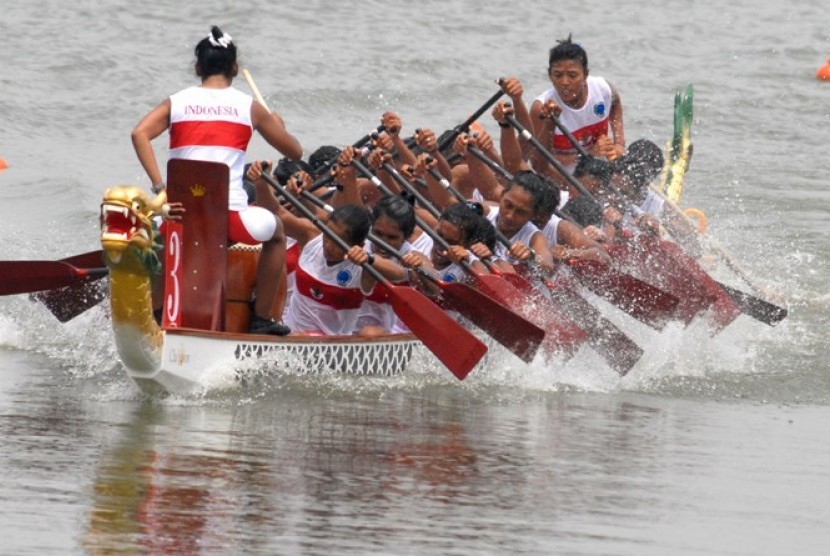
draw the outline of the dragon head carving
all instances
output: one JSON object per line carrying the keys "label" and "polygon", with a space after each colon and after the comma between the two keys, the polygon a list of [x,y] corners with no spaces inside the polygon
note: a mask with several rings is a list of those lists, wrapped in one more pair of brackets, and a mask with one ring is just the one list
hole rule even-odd
{"label": "dragon head carving", "polygon": [[132,246],[140,253],[153,252],[156,233],[152,219],[154,215],[161,214],[167,199],[165,190],[152,199],[141,187],[119,185],[106,190],[101,205],[100,221],[101,225],[101,244],[109,259],[114,263],[118,263],[126,250]]}

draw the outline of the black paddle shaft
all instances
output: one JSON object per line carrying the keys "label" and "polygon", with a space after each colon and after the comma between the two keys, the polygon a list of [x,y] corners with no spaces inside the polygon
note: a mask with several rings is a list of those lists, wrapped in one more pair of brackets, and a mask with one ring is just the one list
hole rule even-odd
{"label": "black paddle shaft", "polygon": [[487,110],[501,98],[505,94],[503,90],[500,90],[492,96],[464,122],[454,128],[452,133],[443,139],[438,146],[438,150],[442,151],[452,144],[459,135],[468,131],[470,126]]}
{"label": "black paddle shaft", "polygon": [[[266,173],[262,173],[262,178],[278,192],[287,199],[327,237],[337,245],[342,251],[347,251],[351,248],[345,241],[336,234],[324,223],[318,218],[314,212],[300,202],[294,195],[290,193],[273,178]],[[369,262],[362,264],[364,269],[377,281],[385,285],[390,285],[387,279]]]}
{"label": "black paddle shaft", "polygon": [[[334,176],[328,172],[336,162],[336,156],[335,158],[327,162],[319,172],[324,174],[311,184],[309,190],[313,192],[329,184],[334,178]],[[351,146],[356,149],[363,147],[385,129],[384,125],[379,125],[376,129],[371,131],[352,144]]]}

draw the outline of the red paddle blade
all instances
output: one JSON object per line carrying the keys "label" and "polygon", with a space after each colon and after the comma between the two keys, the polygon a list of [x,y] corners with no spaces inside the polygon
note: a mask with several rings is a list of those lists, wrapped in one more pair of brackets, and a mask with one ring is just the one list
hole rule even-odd
{"label": "red paddle blade", "polygon": [[518,274],[506,273],[499,275],[478,275],[476,284],[483,292],[497,300],[528,320],[537,324],[547,333],[542,347],[544,352],[550,354],[561,353],[571,357],[588,338],[588,334],[563,313],[559,308],[552,305],[550,300],[540,295],[526,279]]}
{"label": "red paddle blade", "polygon": [[603,357],[608,364],[622,376],[628,373],[643,355],[643,350],[635,342],[612,323],[603,317],[599,311],[576,292],[566,286],[560,286],[547,282],[546,283],[553,293],[555,302],[562,305],[570,317],[587,332],[589,345]]}
{"label": "red paddle blade", "polygon": [[378,287],[386,287],[390,295],[390,299],[394,312],[421,341],[459,380],[463,380],[481,359],[487,350],[486,346],[430,300],[412,288],[379,283]]}
{"label": "red paddle blade", "polygon": [[568,265],[579,281],[594,293],[604,298],[630,315],[653,328],[660,330],[674,317],[679,302],[679,298],[629,274],[619,271],[606,264],[595,261],[582,260],[573,262]]}
{"label": "red paddle blade", "polygon": [[91,277],[101,276],[106,273],[106,268],[100,269],[79,269],[69,264],[58,261],[0,261],[0,295],[10,295],[24,293],[30,293],[69,286]]}
{"label": "red paddle blade", "polygon": [[677,244],[662,240],[660,247],[663,253],[673,258],[674,262],[680,266],[690,277],[714,299],[713,306],[713,312],[710,319],[710,324],[713,332],[717,333],[734,321],[741,313],[741,309],[722,287],[707,274],[694,259],[685,253]]}
{"label": "red paddle blade", "polygon": [[490,297],[462,283],[456,282],[439,282],[444,299],[456,310],[521,359],[528,363],[532,361],[545,336],[545,331],[528,320],[505,307]]}

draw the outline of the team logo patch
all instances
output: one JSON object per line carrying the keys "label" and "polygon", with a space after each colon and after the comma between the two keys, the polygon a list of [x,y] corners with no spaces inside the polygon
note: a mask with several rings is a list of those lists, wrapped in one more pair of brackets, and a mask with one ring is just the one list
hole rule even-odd
{"label": "team logo patch", "polygon": [[604,116],[606,109],[604,102],[600,102],[596,104],[595,104],[593,108],[594,113],[598,116],[600,117]]}
{"label": "team logo patch", "polygon": [[453,282],[457,281],[457,279],[455,275],[451,273],[446,273],[441,279],[445,282]]}
{"label": "team logo patch", "polygon": [[310,290],[311,296],[318,301],[323,299],[323,294],[319,289],[312,287]]}
{"label": "team logo patch", "polygon": [[350,271],[343,269],[336,275],[336,281],[339,286],[344,286],[348,284],[352,277],[352,275]]}

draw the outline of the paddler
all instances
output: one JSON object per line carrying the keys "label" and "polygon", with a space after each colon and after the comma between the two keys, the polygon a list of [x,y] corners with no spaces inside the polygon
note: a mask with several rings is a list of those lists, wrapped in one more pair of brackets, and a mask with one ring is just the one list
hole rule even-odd
{"label": "paddler", "polygon": [[281,223],[276,214],[279,203],[271,190],[263,180],[257,187],[257,206],[248,206],[248,197],[243,187],[244,157],[254,129],[279,152],[291,159],[301,159],[302,148],[298,140],[288,132],[280,115],[269,111],[250,96],[233,87],[232,82],[238,72],[237,49],[230,35],[213,26],[209,35],[195,46],[195,72],[202,84],[184,89],[164,100],[141,120],[132,132],[132,140],[136,153],[152,184],[152,190],[157,193],[166,188],[150,141],[169,129],[171,158],[220,162],[227,164],[230,170],[228,210],[228,233],[230,241],[263,245],[257,270],[256,299],[249,328],[250,333],[284,335],[291,331],[270,314],[279,290],[279,280],[285,260],[285,241]]}
{"label": "paddler", "polygon": [[[567,137],[555,125],[550,116],[555,114],[563,126],[594,156],[612,160],[625,153],[625,144],[622,103],[617,89],[602,77],[589,75],[587,52],[569,37],[561,41],[549,51],[548,76],[553,86],[537,97],[531,105],[530,112],[536,138],[552,152],[568,171],[573,171],[577,162],[577,153]],[[533,155],[534,168],[562,183],[562,178],[555,169],[540,157]]]}
{"label": "paddler", "polygon": [[[304,242],[295,273],[295,289],[286,312],[286,323],[296,334],[353,335],[364,297],[372,294],[376,281],[370,273],[363,271],[363,264],[370,261],[384,277],[393,282],[402,282],[406,277],[406,271],[396,263],[367,253],[364,247],[371,225],[370,213],[360,204],[346,203],[339,206],[326,217],[328,227],[348,245],[349,249],[345,251],[318,230],[313,230],[306,226],[305,237],[296,239]],[[353,149],[347,147],[338,158],[335,179],[346,199],[353,198],[357,193],[357,180],[352,162]],[[261,179],[262,166],[256,161],[250,168],[248,177],[259,185],[267,183]],[[289,189],[297,186],[296,182],[288,182]]]}

